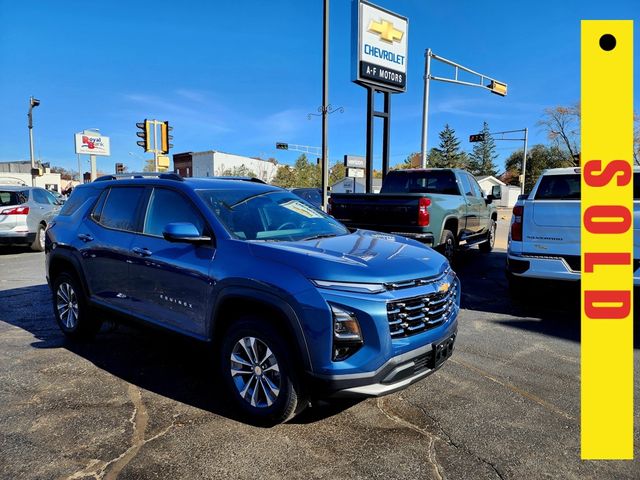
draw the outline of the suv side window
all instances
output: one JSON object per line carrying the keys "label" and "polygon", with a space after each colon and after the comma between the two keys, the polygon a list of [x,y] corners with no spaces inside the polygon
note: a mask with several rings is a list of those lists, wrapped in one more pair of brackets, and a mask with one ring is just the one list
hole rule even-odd
{"label": "suv side window", "polygon": [[130,231],[136,231],[138,205],[144,193],[144,187],[113,187],[108,192],[104,193],[93,212],[92,218],[105,227],[121,230]]}
{"label": "suv side window", "polygon": [[161,188],[154,188],[150,198],[144,224],[143,232],[144,234],[162,237],[162,233],[167,224],[177,222],[185,222],[194,224],[202,236],[205,229],[205,222],[203,218],[193,205],[179,193],[172,190]]}
{"label": "suv side window", "polygon": [[470,196],[474,196],[467,174],[461,174],[460,177],[461,184],[463,192],[463,195]]}
{"label": "suv side window", "polygon": [[49,199],[47,194],[44,190],[40,189],[34,189],[33,192],[33,197],[35,202],[39,204],[48,205],[52,204]]}

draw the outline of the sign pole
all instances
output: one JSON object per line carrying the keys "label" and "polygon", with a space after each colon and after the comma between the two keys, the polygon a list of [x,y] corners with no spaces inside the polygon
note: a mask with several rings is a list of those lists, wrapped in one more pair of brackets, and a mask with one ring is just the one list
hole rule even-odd
{"label": "sign pole", "polygon": [[428,124],[428,108],[429,100],[431,60],[432,53],[430,48],[425,51],[425,66],[424,83],[423,106],[423,118],[421,152],[421,168],[427,168],[427,146]]}
{"label": "sign pole", "polygon": [[92,183],[97,177],[97,173],[96,156],[94,155],[90,155],[90,160],[91,178]]}

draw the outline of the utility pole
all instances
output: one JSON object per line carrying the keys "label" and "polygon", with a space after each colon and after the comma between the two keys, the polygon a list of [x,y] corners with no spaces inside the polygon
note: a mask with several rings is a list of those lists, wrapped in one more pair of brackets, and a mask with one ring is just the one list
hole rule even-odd
{"label": "utility pole", "polygon": [[422,131],[421,154],[421,164],[422,168],[426,168],[427,164],[427,145],[428,123],[428,108],[430,84],[431,55],[432,53],[430,48],[425,51],[425,68],[424,81],[423,104],[423,122]]}
{"label": "utility pole", "polygon": [[[486,75],[479,73],[450,60],[435,54],[429,48],[425,52],[425,68],[424,85],[423,108],[423,123],[422,134],[421,157],[422,168],[426,168],[427,164],[427,156],[428,114],[429,88],[430,80],[434,80],[468,86],[479,87],[501,96],[506,96],[507,92],[507,84],[496,80]],[[454,68],[454,74],[452,78],[431,75],[431,58]],[[462,71],[479,78],[477,82],[459,80],[459,72]],[[490,83],[486,84],[487,80]]]}
{"label": "utility pole", "polygon": [[33,129],[32,114],[33,108],[34,108],[40,105],[40,101],[32,96],[30,96],[30,105],[28,113],[28,126],[29,132],[30,152],[31,168],[32,182],[32,186],[35,187],[36,185],[36,176],[34,172],[36,167],[35,163],[34,148]]}
{"label": "utility pole", "polygon": [[524,128],[524,149],[523,156],[522,175],[521,194],[525,193],[526,166],[527,156],[527,152],[528,132],[528,128]]}
{"label": "utility pole", "polygon": [[323,79],[322,108],[322,188],[322,207],[327,211],[328,199],[327,191],[328,187],[328,173],[329,168],[327,139],[328,131],[328,113],[329,108],[328,101],[329,49],[329,0],[323,0]]}

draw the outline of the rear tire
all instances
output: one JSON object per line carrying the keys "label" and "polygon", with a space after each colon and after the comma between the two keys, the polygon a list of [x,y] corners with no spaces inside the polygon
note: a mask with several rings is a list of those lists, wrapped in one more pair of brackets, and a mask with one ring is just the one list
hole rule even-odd
{"label": "rear tire", "polygon": [[295,367],[296,363],[291,354],[291,348],[284,343],[280,333],[264,319],[251,316],[242,318],[230,326],[221,339],[221,373],[229,394],[240,412],[251,423],[261,425],[273,425],[285,422],[301,412],[308,404]]}
{"label": "rear tire", "polygon": [[479,250],[484,253],[490,253],[493,249],[495,244],[495,240],[497,227],[497,223],[492,219],[487,235],[487,240],[479,244]]}
{"label": "rear tire", "polygon": [[54,315],[59,326],[66,337],[75,340],[84,340],[92,338],[97,333],[102,323],[94,317],[92,310],[89,306],[85,295],[80,283],[74,275],[67,272],[62,272],[53,280],[53,305]]}
{"label": "rear tire", "polygon": [[453,264],[456,255],[457,245],[457,241],[455,236],[451,230],[444,229],[442,233],[440,244],[437,249],[442,255],[446,257],[450,264]]}
{"label": "rear tire", "polygon": [[36,233],[36,237],[30,246],[33,251],[42,252],[45,248],[45,227],[40,224]]}

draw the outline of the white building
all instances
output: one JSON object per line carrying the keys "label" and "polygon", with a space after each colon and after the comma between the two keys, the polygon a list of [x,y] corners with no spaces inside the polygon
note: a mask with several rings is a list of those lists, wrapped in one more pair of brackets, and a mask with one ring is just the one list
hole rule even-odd
{"label": "white building", "polygon": [[[0,184],[23,184],[28,186],[32,186],[31,165],[30,161],[18,161],[16,162],[4,162],[0,163]],[[51,173],[49,168],[45,168],[42,176],[36,176],[36,186],[60,192],[66,187],[68,181],[62,180],[60,173]]]}
{"label": "white building", "polygon": [[228,174],[236,175],[241,169],[253,172],[257,178],[269,183],[273,180],[279,167],[280,166],[269,161],[221,152],[213,151],[195,152],[191,153],[192,161],[192,175],[195,177],[203,177],[222,176]]}
{"label": "white building", "polygon": [[[365,178],[360,178],[346,177],[331,185],[330,191],[334,193],[365,193]],[[374,178],[372,182],[372,187],[373,193],[379,193],[381,188],[382,182],[381,178]]]}
{"label": "white building", "polygon": [[495,205],[498,207],[510,208],[514,206],[521,191],[520,187],[506,184],[494,176],[484,175],[486,176],[477,176],[476,179],[486,196],[492,193],[494,187],[499,185],[501,193],[501,199],[495,201]]}

